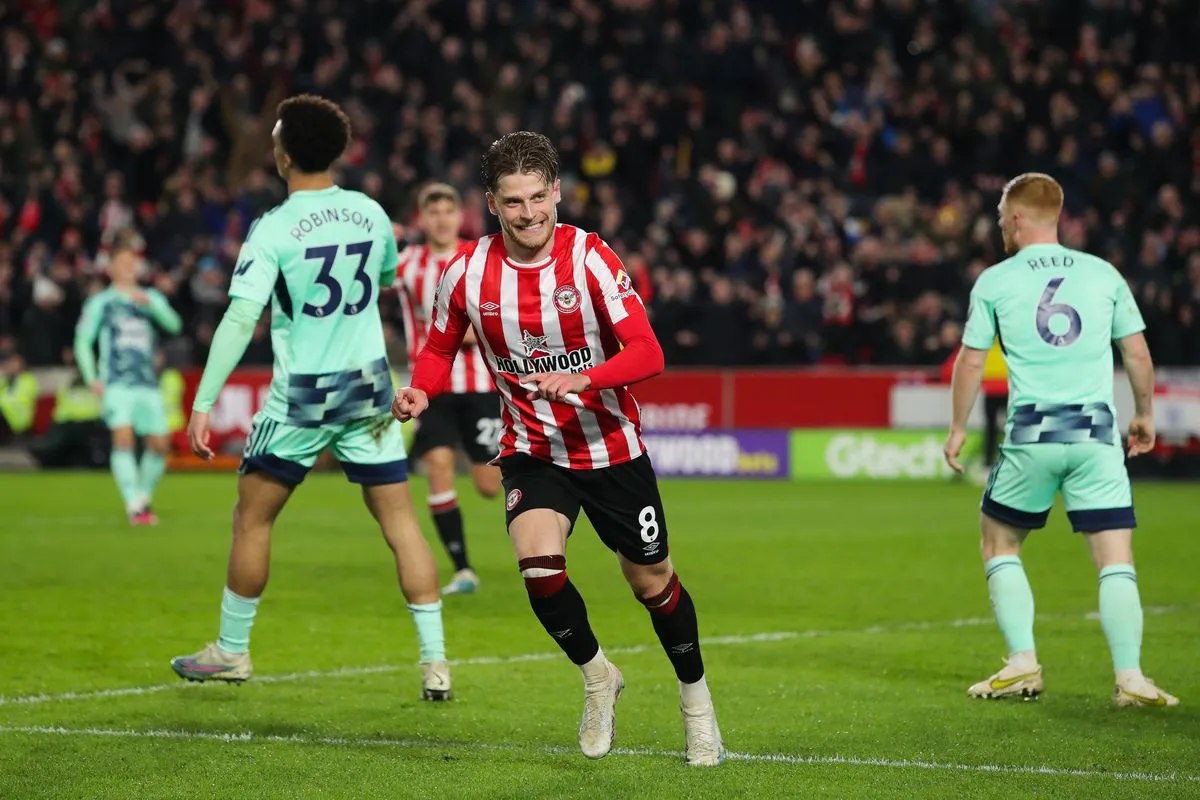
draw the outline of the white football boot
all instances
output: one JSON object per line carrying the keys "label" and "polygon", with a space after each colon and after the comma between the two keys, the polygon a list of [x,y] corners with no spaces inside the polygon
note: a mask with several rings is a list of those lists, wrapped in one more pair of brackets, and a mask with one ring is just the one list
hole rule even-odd
{"label": "white football boot", "polygon": [[451,683],[449,666],[446,661],[438,661],[421,665],[422,675],[422,699],[435,702],[446,701],[452,699]]}
{"label": "white football boot", "polygon": [[215,643],[209,643],[203,650],[191,655],[174,657],[169,664],[178,676],[189,681],[202,682],[214,680],[240,684],[251,677],[253,670],[249,653],[230,653],[222,649]]}
{"label": "white football boot", "polygon": [[465,569],[456,572],[449,583],[441,589],[441,593],[443,596],[455,594],[469,594],[474,593],[479,589],[480,581],[472,569]]}
{"label": "white football boot", "polygon": [[681,710],[684,724],[686,745],[685,750],[686,763],[690,766],[715,766],[721,764],[725,756],[725,751],[716,718],[714,706],[710,703],[703,706],[691,708],[681,703]]}
{"label": "white football boot", "polygon": [[614,664],[609,663],[607,679],[591,685],[585,681],[585,706],[579,730],[579,741],[580,749],[586,757],[593,759],[601,759],[609,753],[615,740],[615,710],[616,704],[624,687],[624,678]]}
{"label": "white football boot", "polygon": [[1009,659],[1005,659],[1005,667],[987,679],[970,686],[967,692],[970,697],[982,699],[1000,699],[1010,697],[1022,697],[1028,700],[1034,699],[1044,691],[1042,667],[1036,664],[1031,667],[1017,667],[1012,665]]}
{"label": "white football boot", "polygon": [[1179,704],[1178,698],[1157,687],[1152,680],[1142,676],[1117,681],[1113,702],[1116,707],[1146,706],[1151,707],[1173,707]]}

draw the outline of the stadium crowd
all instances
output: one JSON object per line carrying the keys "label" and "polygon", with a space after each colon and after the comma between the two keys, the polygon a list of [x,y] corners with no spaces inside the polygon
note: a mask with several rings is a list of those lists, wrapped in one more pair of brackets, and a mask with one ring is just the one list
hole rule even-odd
{"label": "stadium crowd", "polygon": [[[625,257],[672,364],[941,363],[958,343],[969,285],[985,266],[1001,257],[994,207],[1004,180],[1027,169],[1052,173],[1066,188],[1065,243],[1104,255],[1130,279],[1148,319],[1151,347],[1163,364],[1200,364],[1200,77],[1192,49],[1200,34],[1193,0],[758,0],[731,4],[712,0],[359,0],[351,5],[327,0],[21,1],[0,5],[0,232],[0,350],[18,347],[31,366],[63,363],[83,299],[102,285],[105,247],[129,227],[143,239],[150,282],[168,295],[185,320],[185,335],[170,347],[174,363],[201,363],[220,315],[234,259],[252,218],[280,201],[284,186],[271,172],[270,133],[278,100],[308,90],[342,101],[354,122],[355,139],[343,162],[341,181],[380,199],[404,234],[411,226],[415,193],[425,180],[448,180],[467,198],[466,236],[492,231],[477,173],[478,155],[498,134],[522,127],[542,131],[559,145],[564,163],[560,219],[598,231]],[[270,363],[270,344],[264,322],[246,356],[249,363]],[[403,360],[398,321],[391,328],[397,362]]]}

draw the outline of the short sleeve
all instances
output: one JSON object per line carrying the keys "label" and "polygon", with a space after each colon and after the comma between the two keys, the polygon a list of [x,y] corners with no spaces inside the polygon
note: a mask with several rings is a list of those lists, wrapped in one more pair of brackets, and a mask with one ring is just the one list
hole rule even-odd
{"label": "short sleeve", "polygon": [[594,234],[590,234],[584,261],[589,274],[594,307],[615,325],[630,316],[643,315],[645,311],[643,304],[633,285],[632,279],[620,259],[607,243]]}
{"label": "short sleeve", "polygon": [[1112,331],[1112,339],[1117,340],[1144,331],[1146,327],[1142,316],[1127,282],[1123,279],[1118,279],[1114,300]]}
{"label": "short sleeve", "polygon": [[271,246],[270,228],[260,220],[252,228],[250,236],[243,244],[238,256],[229,291],[230,298],[242,298],[264,306],[269,303],[279,274],[279,257],[276,249]]}
{"label": "short sleeve", "polygon": [[988,350],[992,348],[997,334],[995,318],[995,308],[993,300],[988,296],[986,283],[981,276],[971,291],[968,315],[962,339],[963,345],[969,348],[980,350]]}

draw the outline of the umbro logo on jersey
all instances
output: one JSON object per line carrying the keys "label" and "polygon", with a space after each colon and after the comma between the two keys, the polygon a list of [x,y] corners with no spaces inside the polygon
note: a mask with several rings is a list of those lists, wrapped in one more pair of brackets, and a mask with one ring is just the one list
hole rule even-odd
{"label": "umbro logo on jersey", "polygon": [[480,310],[484,316],[498,316],[500,307],[497,303],[491,302],[486,302],[479,306]]}

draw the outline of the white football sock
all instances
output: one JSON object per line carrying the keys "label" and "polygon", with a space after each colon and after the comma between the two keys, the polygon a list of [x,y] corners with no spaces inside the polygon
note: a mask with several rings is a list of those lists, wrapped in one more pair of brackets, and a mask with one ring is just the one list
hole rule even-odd
{"label": "white football sock", "polygon": [[697,681],[690,684],[679,682],[682,705],[691,708],[705,707],[712,704],[711,695],[704,676]]}
{"label": "white football sock", "polygon": [[579,666],[587,684],[596,684],[601,683],[607,680],[609,673],[609,663],[602,649],[598,649],[597,654],[589,661]]}

